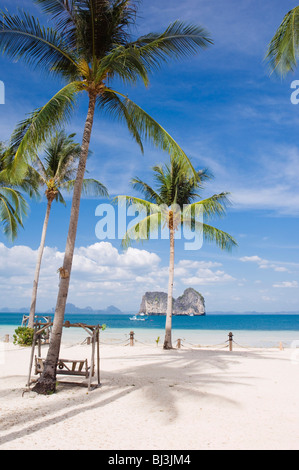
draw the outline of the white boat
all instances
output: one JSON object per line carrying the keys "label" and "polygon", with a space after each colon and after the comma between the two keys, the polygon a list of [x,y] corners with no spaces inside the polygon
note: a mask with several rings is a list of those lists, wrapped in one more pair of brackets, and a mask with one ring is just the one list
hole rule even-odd
{"label": "white boat", "polygon": [[[147,319],[145,318],[140,318],[136,315],[132,316],[134,317],[130,317],[130,320],[133,321],[144,321]],[[145,316],[144,314],[140,314],[140,316]]]}

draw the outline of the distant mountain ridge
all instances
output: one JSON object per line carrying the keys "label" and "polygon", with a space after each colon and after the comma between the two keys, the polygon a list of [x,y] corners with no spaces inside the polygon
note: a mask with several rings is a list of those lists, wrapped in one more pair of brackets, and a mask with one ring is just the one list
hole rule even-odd
{"label": "distant mountain ridge", "polygon": [[[131,314],[133,309],[126,311],[122,311],[113,305],[109,306],[105,309],[96,310],[90,307],[82,308],[77,307],[73,304],[69,303],[66,306],[66,314],[115,314]],[[209,315],[299,315],[299,310],[297,311],[284,311],[268,312],[246,311],[241,312],[231,311],[207,311],[206,314]],[[0,309],[0,313],[19,313],[28,314],[31,309],[25,307],[17,308],[4,307]],[[37,311],[37,314],[53,314],[55,310],[53,307],[52,309],[45,311]]]}
{"label": "distant mountain ridge", "polygon": [[[90,307],[82,308],[77,307],[73,304],[67,302],[65,313],[68,314],[109,314],[113,315],[114,314],[123,314],[123,312],[113,305],[109,306],[105,309],[94,310]],[[0,309],[0,313],[13,313],[17,312],[25,314],[29,313],[30,309],[28,308],[20,308],[18,309],[5,307]],[[37,311],[36,314],[52,314],[56,311],[53,307],[52,309],[45,311]]]}

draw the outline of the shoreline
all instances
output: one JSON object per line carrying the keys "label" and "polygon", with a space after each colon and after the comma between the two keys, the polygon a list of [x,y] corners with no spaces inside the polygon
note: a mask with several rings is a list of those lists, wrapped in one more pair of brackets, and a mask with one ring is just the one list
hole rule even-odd
{"label": "shoreline", "polygon": [[[284,348],[292,348],[294,343],[299,341],[299,332],[288,330],[265,331],[245,330],[232,330],[234,337],[234,341],[242,347],[257,348],[278,348],[281,342]],[[134,331],[134,336],[135,340],[150,345],[156,345],[157,338],[160,337],[160,345],[163,341],[165,330],[156,328],[152,329],[148,328],[134,328],[133,324],[131,328],[107,328],[104,332],[100,333],[100,340],[103,345],[127,343],[129,341],[130,331]],[[176,329],[174,328],[172,333],[173,345],[174,347],[177,340],[181,339],[183,343],[193,346],[210,347],[225,343],[228,339],[229,330],[208,330]],[[86,333],[81,330],[77,330],[70,328],[63,331],[62,343],[67,345],[76,344],[81,344],[86,338]],[[18,327],[15,325],[0,325],[0,342],[3,342],[5,335],[9,335],[10,341],[12,343],[14,331]]]}

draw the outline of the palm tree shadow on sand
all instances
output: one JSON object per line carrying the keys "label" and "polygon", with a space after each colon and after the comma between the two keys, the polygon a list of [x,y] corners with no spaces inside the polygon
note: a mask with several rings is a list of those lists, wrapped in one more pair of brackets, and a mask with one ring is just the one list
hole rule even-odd
{"label": "palm tree shadow on sand", "polygon": [[[191,396],[196,407],[216,401],[218,406],[222,404],[227,406],[238,407],[238,402],[223,395],[211,391],[212,387],[239,385],[245,386],[244,377],[229,374],[230,366],[239,362],[244,357],[253,359],[258,357],[255,352],[235,351],[230,358],[230,353],[218,350],[171,350],[162,355],[156,351],[127,357],[106,357],[102,362],[117,361],[128,362],[127,367],[122,367],[111,371],[102,369],[101,376],[102,387],[93,391],[86,398],[86,392],[80,393],[80,389],[72,386],[73,393],[71,397],[64,397],[71,385],[60,384],[57,388],[55,408],[51,399],[47,404],[44,397],[40,397],[42,404],[38,403],[34,409],[23,408],[2,416],[3,429],[12,431],[0,439],[0,446],[38,432],[50,426],[58,424],[75,417],[79,417],[90,410],[94,413],[112,403],[125,398],[128,394],[133,395],[143,392],[145,405],[150,411],[154,409],[163,411],[163,419],[167,422],[174,421],[180,416],[177,404],[187,396]],[[7,395],[8,390],[2,390],[0,396]],[[13,430],[22,426],[23,429]],[[157,355],[161,360],[157,362]],[[144,359],[148,360],[145,366]],[[137,364],[142,360],[143,364]]]}

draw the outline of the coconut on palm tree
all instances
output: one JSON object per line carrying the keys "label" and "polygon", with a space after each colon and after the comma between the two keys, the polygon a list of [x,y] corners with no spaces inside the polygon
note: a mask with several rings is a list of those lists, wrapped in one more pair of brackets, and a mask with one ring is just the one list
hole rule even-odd
{"label": "coconut on palm tree", "polygon": [[65,84],[49,101],[36,110],[18,126],[12,138],[12,143],[18,146],[12,170],[23,165],[45,140],[56,126],[70,118],[79,95],[84,93],[88,101],[88,109],[84,127],[81,152],[73,195],[71,215],[63,268],[68,275],[61,278],[52,333],[52,338],[43,373],[34,389],[39,393],[46,393],[54,391],[56,386],[56,369],[61,341],[61,336],[75,245],[81,194],[94,119],[97,112],[105,112],[125,123],[128,129],[143,151],[143,140],[148,140],[163,150],[188,160],[187,156],[171,136],[147,113],[125,95],[113,88],[114,79],[120,79],[125,85],[135,83],[139,80],[148,85],[149,75],[169,59],[177,59],[191,55],[209,46],[212,42],[206,30],[201,27],[190,25],[177,21],[169,25],[163,33],[143,35],[135,41],[131,34],[132,28],[136,21],[137,1],[131,0],[34,0],[53,21],[53,27],[44,27],[35,17],[22,11],[15,15],[2,10],[0,22],[0,51],[13,60],[23,61],[34,68],[39,67],[45,72],[62,78]]}
{"label": "coconut on palm tree", "polygon": [[288,12],[285,16],[282,22],[278,28],[268,47],[266,58],[269,62],[271,70],[283,75],[289,72],[294,71],[297,66],[297,62],[299,54],[299,5]]}
{"label": "coconut on palm tree", "polygon": [[[41,265],[45,244],[46,236],[52,204],[55,200],[66,205],[62,192],[64,191],[71,192],[75,182],[74,178],[78,161],[80,157],[81,146],[73,141],[75,134],[67,135],[63,130],[54,134],[49,140],[45,148],[45,153],[44,160],[35,155],[34,167],[29,167],[37,183],[41,188],[45,188],[45,194],[47,201],[47,207],[42,232],[41,240],[38,252],[32,295],[28,327],[33,328],[36,309],[37,294]],[[90,192],[95,196],[108,197],[108,192],[105,186],[98,181],[92,178],[83,180],[83,191]]]}
{"label": "coconut on palm tree", "polygon": [[127,231],[122,242],[124,247],[129,246],[133,240],[148,240],[153,232],[166,225],[169,231],[170,249],[168,295],[165,332],[164,349],[172,349],[172,308],[174,277],[175,247],[175,233],[184,223],[192,230],[196,231],[202,235],[204,240],[216,243],[221,249],[230,251],[237,244],[233,237],[202,220],[217,216],[224,216],[229,194],[225,192],[202,199],[200,192],[205,181],[211,177],[207,171],[198,171],[196,178],[183,160],[172,159],[170,165],[157,166],[153,168],[156,185],[152,186],[138,178],[132,179],[132,187],[144,195],[146,199],[128,196],[120,196],[116,199],[127,204],[134,204],[138,208],[146,212],[146,216]]}

